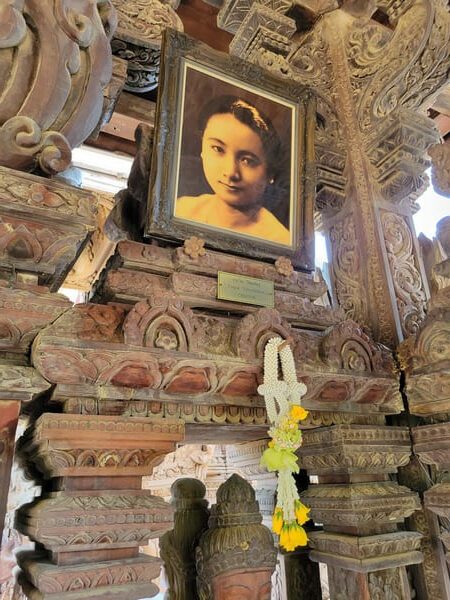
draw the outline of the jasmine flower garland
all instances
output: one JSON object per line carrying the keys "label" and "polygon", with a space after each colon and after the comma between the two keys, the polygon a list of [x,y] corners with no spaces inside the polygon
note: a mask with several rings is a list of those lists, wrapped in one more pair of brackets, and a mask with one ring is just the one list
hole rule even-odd
{"label": "jasmine flower garland", "polygon": [[[307,392],[304,383],[298,382],[292,352],[289,345],[279,337],[273,337],[266,343],[264,358],[264,383],[258,387],[258,392],[264,396],[268,418],[272,426],[268,432],[271,440],[261,459],[261,465],[272,471],[278,471],[277,502],[273,517],[272,526],[273,531],[280,535],[280,545],[290,552],[298,546],[305,546],[308,540],[305,530],[301,526],[309,519],[308,514],[309,510],[300,501],[293,474],[299,472],[295,451],[301,446],[301,432],[298,427],[298,422],[306,418],[308,412],[301,407],[300,399]],[[279,358],[280,358],[283,380],[278,380]]]}

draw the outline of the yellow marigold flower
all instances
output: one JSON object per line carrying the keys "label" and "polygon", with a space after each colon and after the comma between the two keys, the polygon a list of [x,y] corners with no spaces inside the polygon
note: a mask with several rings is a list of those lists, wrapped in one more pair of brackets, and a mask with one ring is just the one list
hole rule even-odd
{"label": "yellow marigold flower", "polygon": [[302,407],[298,405],[294,405],[291,409],[291,413],[292,417],[298,421],[298,420],[302,420],[306,418],[309,413]]}
{"label": "yellow marigold flower", "polygon": [[273,448],[275,444],[275,443],[272,439],[269,443],[268,441],[268,446],[269,448]]}
{"label": "yellow marigold flower", "polygon": [[288,551],[290,551],[294,549],[292,546],[290,535],[290,527],[288,524],[284,524],[281,531],[280,536],[280,546],[284,548]]}
{"label": "yellow marigold flower", "polygon": [[275,533],[279,535],[281,532],[283,525],[283,512],[281,508],[277,507],[276,507],[274,511],[273,517],[272,520],[272,529]]}
{"label": "yellow marigold flower", "polygon": [[310,509],[303,505],[300,501],[296,499],[295,502],[295,513],[297,521],[301,526],[311,518],[308,515]]}
{"label": "yellow marigold flower", "polygon": [[293,546],[293,550],[298,546],[306,546],[308,541],[306,532],[303,527],[301,527],[295,522],[290,525],[290,541]]}

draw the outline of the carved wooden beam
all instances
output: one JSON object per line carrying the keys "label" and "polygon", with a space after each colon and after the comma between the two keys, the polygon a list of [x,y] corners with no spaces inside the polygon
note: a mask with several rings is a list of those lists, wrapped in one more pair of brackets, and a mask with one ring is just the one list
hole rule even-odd
{"label": "carved wooden beam", "polygon": [[95,228],[96,224],[97,202],[95,193],[66,185],[55,180],[50,180],[0,167],[0,196],[1,200],[0,237],[0,265],[4,279],[10,277],[14,283],[15,273],[22,272],[35,275],[38,284],[49,286],[53,290],[58,289],[67,272]]}

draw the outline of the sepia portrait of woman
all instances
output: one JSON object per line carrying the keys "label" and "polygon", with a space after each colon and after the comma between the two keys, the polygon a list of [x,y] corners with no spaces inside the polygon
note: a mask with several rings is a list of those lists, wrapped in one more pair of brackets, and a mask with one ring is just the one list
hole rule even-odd
{"label": "sepia portrait of woman", "polygon": [[[183,195],[176,200],[175,217],[226,229],[286,245],[291,243],[290,231],[271,211],[277,179],[280,175],[282,159],[281,140],[270,119],[248,101],[232,95],[221,95],[210,100],[199,114],[199,126],[201,134],[201,157],[204,176],[210,188],[209,192],[196,195]],[[285,204],[290,200],[285,198]]]}

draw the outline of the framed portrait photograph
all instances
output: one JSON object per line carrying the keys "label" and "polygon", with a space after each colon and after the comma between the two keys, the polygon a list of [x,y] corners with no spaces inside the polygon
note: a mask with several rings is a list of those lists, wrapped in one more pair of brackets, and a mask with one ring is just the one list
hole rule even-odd
{"label": "framed portrait photograph", "polygon": [[314,162],[315,99],[311,89],[294,82],[279,79],[257,66],[236,57],[223,54],[179,32],[166,30],[162,50],[160,79],[149,192],[149,206],[146,232],[148,236],[181,241],[193,235],[204,238],[206,246],[255,258],[275,259],[279,256],[288,256],[296,268],[310,270],[314,269],[313,212],[315,189]]}

